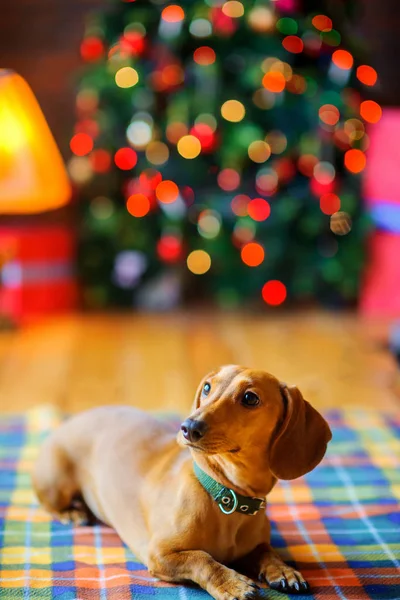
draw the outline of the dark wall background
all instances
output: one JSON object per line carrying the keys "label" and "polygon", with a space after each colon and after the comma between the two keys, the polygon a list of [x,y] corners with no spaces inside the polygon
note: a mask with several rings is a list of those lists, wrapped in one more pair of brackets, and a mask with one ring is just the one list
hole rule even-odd
{"label": "dark wall background", "polygon": [[[14,69],[27,79],[38,99],[64,156],[68,156],[68,144],[74,120],[74,76],[81,63],[79,56],[79,45],[83,34],[85,17],[91,11],[104,10],[112,0],[0,0],[0,66]],[[363,33],[370,63],[379,71],[381,86],[377,93],[379,100],[386,104],[400,104],[400,69],[399,65],[400,53],[400,0],[361,0],[359,4],[361,29]],[[335,7],[339,4],[353,0],[335,0]]]}
{"label": "dark wall background", "polygon": [[83,35],[85,18],[88,12],[107,7],[108,0],[0,0],[0,68],[12,68],[25,77],[35,93],[64,156],[68,155],[68,141],[71,135],[74,119],[74,75],[81,64],[79,53],[79,46]]}

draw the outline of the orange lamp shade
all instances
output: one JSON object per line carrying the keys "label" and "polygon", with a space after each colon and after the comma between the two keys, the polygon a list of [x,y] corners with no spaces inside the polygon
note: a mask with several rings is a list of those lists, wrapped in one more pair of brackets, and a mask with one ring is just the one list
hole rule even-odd
{"label": "orange lamp shade", "polygon": [[0,70],[0,214],[29,214],[43,212],[63,206],[70,200],[71,189],[67,174],[59,151],[42,112],[30,88],[21,76],[9,70]]}

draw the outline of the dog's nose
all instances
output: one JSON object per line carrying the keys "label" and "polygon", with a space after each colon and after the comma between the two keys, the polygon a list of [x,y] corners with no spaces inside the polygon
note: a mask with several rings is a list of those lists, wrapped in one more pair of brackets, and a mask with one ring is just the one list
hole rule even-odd
{"label": "dog's nose", "polygon": [[187,419],[182,423],[181,428],[183,435],[188,441],[195,442],[202,438],[206,432],[207,426],[204,421],[199,421],[192,419]]}

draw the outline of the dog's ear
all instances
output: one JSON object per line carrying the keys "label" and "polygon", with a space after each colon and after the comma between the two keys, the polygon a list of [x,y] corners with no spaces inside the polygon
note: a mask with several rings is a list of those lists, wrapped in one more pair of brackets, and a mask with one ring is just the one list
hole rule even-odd
{"label": "dog's ear", "polygon": [[285,406],[283,421],[279,427],[272,441],[270,449],[270,469],[276,478],[286,480],[290,480],[301,476],[312,470],[322,459],[326,451],[327,445],[332,436],[330,428],[325,420],[303,397],[299,389],[294,386],[288,387],[281,383],[281,392]]}

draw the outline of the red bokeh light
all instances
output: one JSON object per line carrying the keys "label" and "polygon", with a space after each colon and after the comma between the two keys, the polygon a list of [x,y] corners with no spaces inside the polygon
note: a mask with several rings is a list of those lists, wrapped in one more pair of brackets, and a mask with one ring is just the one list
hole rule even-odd
{"label": "red bokeh light", "polygon": [[94,171],[98,173],[105,173],[110,170],[112,160],[109,152],[103,149],[97,149],[99,150],[94,150],[90,156],[91,164]]}
{"label": "red bokeh light", "polygon": [[328,17],[324,15],[317,15],[312,18],[312,23],[316,29],[323,32],[327,32],[332,30],[332,20]]}
{"label": "red bokeh light", "polygon": [[118,150],[115,154],[114,159],[116,166],[122,170],[130,170],[136,165],[137,161],[137,156],[136,152],[132,149],[128,147],[125,147]]}
{"label": "red bokeh light", "polygon": [[94,36],[89,36],[84,39],[81,44],[80,48],[80,52],[82,57],[85,61],[92,62],[99,60],[104,54],[104,47],[103,43],[101,39]]}
{"label": "red bokeh light", "polygon": [[302,53],[304,46],[303,42],[300,37],[293,35],[289,35],[284,38],[282,42],[282,46],[289,52],[296,54]]}
{"label": "red bokeh light", "polygon": [[232,191],[236,189],[240,184],[240,176],[238,172],[234,169],[226,168],[221,171],[218,175],[217,179],[219,187],[225,191]]}
{"label": "red bokeh light", "polygon": [[341,204],[340,198],[335,194],[331,193],[327,193],[322,195],[320,199],[320,208],[323,213],[327,215],[331,215],[340,210]]}
{"label": "red bokeh light", "polygon": [[88,154],[93,148],[93,140],[88,134],[84,133],[77,133],[71,138],[70,142],[70,146],[71,150],[75,155],[80,156],[84,156]]}
{"label": "red bokeh light", "polygon": [[160,258],[165,262],[174,263],[178,261],[182,256],[182,252],[183,248],[180,239],[174,236],[170,235],[166,235],[161,237],[157,243],[157,252]]}
{"label": "red bokeh light", "polygon": [[216,138],[215,134],[210,126],[205,123],[200,123],[192,127],[189,133],[199,139],[203,152],[211,152],[215,147],[215,142]]}
{"label": "red bokeh light", "polygon": [[249,215],[253,220],[258,221],[262,221],[266,220],[269,216],[271,211],[269,203],[265,199],[259,198],[255,198],[250,201],[247,206],[247,210]]}
{"label": "red bokeh light", "polygon": [[377,81],[377,74],[376,70],[372,67],[367,65],[362,65],[357,68],[356,74],[358,79],[365,85],[370,86],[374,86]]}
{"label": "red bokeh light", "polygon": [[216,55],[214,50],[210,47],[206,46],[203,46],[198,48],[194,51],[193,58],[196,63],[203,66],[207,66],[213,64],[216,59]]}
{"label": "red bokeh light", "polygon": [[283,303],[287,296],[287,290],[285,285],[281,281],[277,280],[270,280],[263,286],[262,291],[262,295],[264,302],[272,306],[277,306]]}

